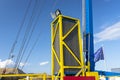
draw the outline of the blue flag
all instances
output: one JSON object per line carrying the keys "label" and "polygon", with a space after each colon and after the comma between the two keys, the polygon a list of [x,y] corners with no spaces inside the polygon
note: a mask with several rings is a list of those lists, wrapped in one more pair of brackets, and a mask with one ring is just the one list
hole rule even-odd
{"label": "blue flag", "polygon": [[94,62],[96,62],[100,60],[104,60],[103,48],[102,47],[100,48],[95,52],[94,57]]}

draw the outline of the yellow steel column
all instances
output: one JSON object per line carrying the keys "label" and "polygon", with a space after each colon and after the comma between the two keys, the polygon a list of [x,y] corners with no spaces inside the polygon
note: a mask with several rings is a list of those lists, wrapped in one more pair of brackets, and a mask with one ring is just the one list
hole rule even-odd
{"label": "yellow steel column", "polygon": [[33,77],[28,78],[31,80],[33,80]]}
{"label": "yellow steel column", "polygon": [[43,80],[46,80],[46,74],[44,72],[43,76]]}
{"label": "yellow steel column", "polygon": [[52,80],[54,80],[55,79],[53,75],[52,76]]}
{"label": "yellow steel column", "polygon": [[78,40],[79,46],[80,50],[79,48],[80,52],[79,50],[80,54],[80,58],[81,64],[82,69],[81,67],[82,71],[82,74],[84,77],[85,73],[85,68],[84,59],[82,46],[81,44],[84,44],[82,42],[81,35],[80,30],[81,32],[80,27],[80,22],[79,19],[77,23],[78,25]]}
{"label": "yellow steel column", "polygon": [[62,26],[63,28],[62,23],[62,15],[59,15],[59,31],[60,35],[59,33],[60,37],[59,35],[60,43],[59,41],[60,49],[60,65],[61,63],[60,67],[61,75],[61,80],[63,80],[64,72],[64,64],[63,51],[63,40],[62,39],[63,35]]}
{"label": "yellow steel column", "polygon": [[51,60],[52,69],[51,70],[53,76],[54,74],[54,56],[52,48],[53,46],[53,34],[54,30],[53,23],[51,25],[51,52],[52,56],[51,54],[52,62]]}

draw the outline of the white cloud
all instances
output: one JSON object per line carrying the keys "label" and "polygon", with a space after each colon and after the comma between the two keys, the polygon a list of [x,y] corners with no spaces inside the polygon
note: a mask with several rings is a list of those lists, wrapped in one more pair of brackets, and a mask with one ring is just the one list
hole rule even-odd
{"label": "white cloud", "polygon": [[14,65],[14,62],[10,59],[9,59],[2,61],[1,59],[0,62],[0,68],[5,68],[6,66],[10,66]]}
{"label": "white cloud", "polygon": [[110,26],[109,26],[100,32],[95,34],[94,37],[95,35],[95,43],[98,42],[111,40],[115,40],[120,39],[120,22],[116,22],[116,23]]}
{"label": "white cloud", "polygon": [[49,63],[49,61],[44,61],[46,62],[41,62],[40,65],[41,66],[45,65]]}
{"label": "white cloud", "polygon": [[[2,61],[0,58],[0,68],[11,67],[12,67],[16,64],[15,63],[13,60],[9,59]],[[28,65],[26,64],[21,62],[20,64],[20,68],[21,67],[25,65]]]}
{"label": "white cloud", "polygon": [[26,64],[21,62],[20,65],[20,67],[24,66]]}

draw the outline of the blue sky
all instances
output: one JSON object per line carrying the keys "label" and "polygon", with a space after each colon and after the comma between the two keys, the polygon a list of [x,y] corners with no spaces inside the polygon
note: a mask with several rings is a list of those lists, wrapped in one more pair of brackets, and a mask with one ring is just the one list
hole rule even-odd
{"label": "blue sky", "polygon": [[[40,11],[39,19],[37,23],[36,22],[36,27],[35,29],[28,48],[26,54],[23,56],[26,57],[28,53],[28,52],[36,39],[37,38],[39,33],[41,33],[40,38],[31,55],[26,65],[23,70],[26,72],[32,72],[41,73],[45,72],[50,73],[51,64],[50,60],[51,60],[50,40],[51,36],[50,29],[50,23],[51,23],[53,19],[51,18],[50,13],[55,11],[55,10],[59,8],[62,12],[65,15],[70,16],[76,18],[82,19],[81,16],[81,0],[39,0],[38,4],[37,2],[37,7],[41,9],[37,9],[34,20],[36,19],[39,12]],[[103,46],[104,48],[105,61],[100,61],[96,63],[96,69],[99,70],[109,70],[112,68],[116,68],[120,67],[119,57],[120,57],[119,51],[120,49],[119,44],[120,46],[120,4],[119,6],[120,0],[92,0],[93,2],[93,26],[94,30],[95,48],[95,52],[99,47]],[[30,0],[0,0],[0,63],[0,67],[4,67],[4,65],[7,61],[8,55],[10,51],[12,45],[14,41],[21,23],[27,7]],[[17,56],[23,36],[25,32],[26,26],[27,25],[31,15],[36,0],[32,0],[32,3],[28,12],[28,14],[26,18],[25,23],[22,30],[17,44],[13,53],[16,56],[12,59],[14,60],[9,60],[9,65],[14,65],[14,62]],[[21,64],[21,67],[23,62],[24,65],[24,57]]]}

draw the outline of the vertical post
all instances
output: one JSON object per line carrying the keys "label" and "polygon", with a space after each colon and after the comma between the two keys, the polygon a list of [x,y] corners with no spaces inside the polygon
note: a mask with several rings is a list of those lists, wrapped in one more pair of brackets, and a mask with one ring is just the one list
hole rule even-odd
{"label": "vertical post", "polygon": [[43,76],[43,80],[46,80],[46,74],[44,72]]}
{"label": "vertical post", "polygon": [[106,76],[106,80],[109,80],[108,76],[107,78]]}
{"label": "vertical post", "polygon": [[84,47],[84,51],[86,54],[86,65],[88,65],[90,69],[90,71],[94,71],[95,70],[94,55],[94,50],[93,35],[93,20],[92,16],[93,18],[92,13],[92,0],[82,0],[82,8],[83,14],[82,15],[83,19],[82,17],[83,21],[82,19],[83,23],[83,27],[84,31],[83,29],[84,33],[83,31],[84,36],[83,37]]}
{"label": "vertical post", "polygon": [[51,80],[54,80],[54,76],[52,74]]}
{"label": "vertical post", "polygon": [[53,22],[51,25],[51,52],[52,56],[51,54],[52,62],[51,60],[52,69],[51,70],[53,76],[54,74],[54,56],[52,48],[53,44],[53,31],[54,33]]}
{"label": "vertical post", "polygon": [[61,75],[61,80],[63,80],[64,72],[64,64],[63,51],[63,42],[62,41],[63,37],[62,39],[63,34],[62,31],[63,33],[62,28],[62,15],[60,15],[59,20],[60,25],[59,28],[60,37],[59,35],[60,43],[59,41],[60,47],[60,63],[61,69],[60,67]]}
{"label": "vertical post", "polygon": [[81,31],[80,28],[80,23],[79,19],[77,23],[78,25],[78,35],[79,33],[78,37],[79,41],[80,52],[81,64],[82,64],[81,67],[83,68],[82,71],[82,76],[85,76],[85,72],[84,74],[85,70],[84,67],[85,69],[85,67],[83,55],[82,53],[83,53],[82,47],[81,42],[82,44],[82,41],[80,37],[81,33],[79,32]]}
{"label": "vertical post", "polygon": [[27,75],[26,80],[29,80],[29,76],[28,77]]}

